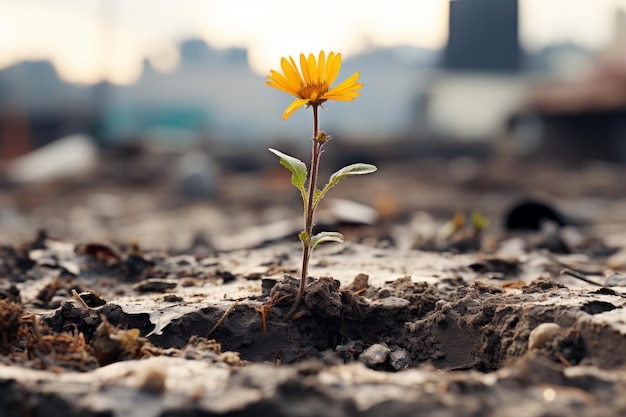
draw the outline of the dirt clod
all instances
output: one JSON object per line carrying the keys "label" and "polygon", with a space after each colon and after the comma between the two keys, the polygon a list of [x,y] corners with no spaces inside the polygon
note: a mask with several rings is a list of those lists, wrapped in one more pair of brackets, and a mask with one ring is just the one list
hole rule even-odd
{"label": "dirt clod", "polygon": [[313,314],[318,315],[323,318],[339,318],[342,312],[342,306],[341,295],[339,291],[340,282],[329,277],[323,277],[310,284],[306,289],[304,300],[305,305]]}

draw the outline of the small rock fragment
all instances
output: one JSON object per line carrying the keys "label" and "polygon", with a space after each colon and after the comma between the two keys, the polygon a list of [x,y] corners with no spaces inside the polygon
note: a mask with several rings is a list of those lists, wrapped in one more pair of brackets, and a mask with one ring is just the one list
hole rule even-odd
{"label": "small rock fragment", "polygon": [[488,273],[493,272],[502,273],[508,275],[514,275],[519,273],[519,269],[521,262],[518,256],[495,254],[493,255],[479,255],[477,262],[476,262],[468,266],[474,271],[480,273]]}
{"label": "small rock fragment", "polygon": [[397,371],[405,369],[409,366],[410,362],[410,357],[408,351],[404,349],[399,349],[391,352],[389,356],[389,361],[392,367]]}
{"label": "small rock fragment", "polygon": [[398,297],[392,296],[388,296],[390,297],[382,298],[373,302],[372,303],[372,307],[381,309],[382,310],[401,310],[408,307],[410,305],[410,301],[406,299]]}
{"label": "small rock fragment", "polygon": [[165,261],[168,264],[176,266],[196,266],[197,262],[196,258],[191,255],[178,255],[180,256],[175,256],[167,258]]}
{"label": "small rock fragment", "polygon": [[179,281],[173,280],[169,280],[158,278],[152,278],[150,279],[142,280],[133,286],[134,290],[140,293],[153,292],[164,292],[172,289],[176,287]]}
{"label": "small rock fragment", "polygon": [[163,297],[163,301],[168,302],[183,302],[184,300],[181,296],[174,294],[168,294]]}
{"label": "small rock fragment", "polygon": [[613,273],[613,274],[606,278],[605,283],[606,286],[612,287],[616,286],[617,287],[626,287],[626,274],[620,273]]}
{"label": "small rock fragment", "polygon": [[359,273],[347,287],[347,289],[353,292],[357,292],[369,288],[368,279],[369,281],[369,275],[361,273]]}
{"label": "small rock fragment", "polygon": [[219,356],[218,361],[221,362],[225,363],[231,366],[241,366],[245,365],[245,361],[243,361],[240,357],[238,352],[227,351],[222,353]]}
{"label": "small rock fragment", "polygon": [[136,386],[141,390],[157,394],[164,394],[166,390],[166,383],[167,375],[165,370],[153,367],[149,367],[138,372],[136,376]]}
{"label": "small rock fragment", "polygon": [[217,164],[211,156],[204,152],[199,150],[191,150],[179,157],[175,164],[175,173],[178,191],[182,195],[190,198],[203,199],[209,199],[215,197],[218,189],[217,184],[218,184],[219,170]]}
{"label": "small rock fragment", "polygon": [[535,349],[539,349],[543,347],[551,340],[552,340],[561,334],[562,328],[558,324],[554,323],[542,323],[530,332],[528,343],[528,349],[531,350]]}
{"label": "small rock fragment", "polygon": [[359,357],[359,361],[363,362],[368,366],[373,366],[384,363],[387,359],[390,353],[390,349],[386,346],[382,344],[374,344],[363,351]]}
{"label": "small rock fragment", "polygon": [[217,271],[216,272],[216,276],[222,279],[223,284],[229,283],[235,281],[237,277],[231,272],[226,270],[219,270]]}
{"label": "small rock fragment", "polygon": [[81,255],[90,255],[101,261],[105,262],[110,265],[115,265],[121,262],[123,258],[122,253],[118,249],[111,245],[104,243],[90,242],[92,243],[86,243],[80,244],[75,247],[75,253]]}
{"label": "small rock fragment", "polygon": [[626,269],[626,249],[622,249],[607,258],[607,264],[608,268],[615,270],[622,270]]}
{"label": "small rock fragment", "polygon": [[363,342],[359,340],[352,340],[345,344],[335,346],[335,351],[345,360],[354,361],[354,356],[360,354],[363,350]]}
{"label": "small rock fragment", "polygon": [[313,313],[325,318],[336,317],[340,317],[342,308],[341,296],[339,290],[340,282],[329,277],[322,277],[312,283],[307,287],[307,291],[304,300],[306,307]]}
{"label": "small rock fragment", "polygon": [[262,295],[265,296],[270,296],[272,288],[277,284],[278,280],[274,278],[263,278],[261,282]]}

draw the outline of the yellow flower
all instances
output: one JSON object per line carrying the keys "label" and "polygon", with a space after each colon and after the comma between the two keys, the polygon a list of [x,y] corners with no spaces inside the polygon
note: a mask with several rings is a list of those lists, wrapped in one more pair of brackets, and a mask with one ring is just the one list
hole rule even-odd
{"label": "yellow flower", "polygon": [[300,71],[293,57],[281,59],[282,74],[277,71],[271,70],[266,84],[295,96],[295,100],[288,106],[283,115],[283,120],[289,118],[295,110],[305,105],[310,106],[318,106],[328,100],[350,101],[359,96],[358,90],[364,86],[358,82],[359,72],[355,73],[335,87],[331,87],[339,72],[341,64],[341,54],[332,52],[326,58],[325,53],[321,50],[317,62],[313,54],[309,54],[308,59],[304,54],[300,55]]}

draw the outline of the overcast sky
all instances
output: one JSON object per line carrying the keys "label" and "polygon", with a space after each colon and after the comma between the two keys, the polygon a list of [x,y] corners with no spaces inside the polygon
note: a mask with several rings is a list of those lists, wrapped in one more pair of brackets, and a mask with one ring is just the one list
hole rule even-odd
{"label": "overcast sky", "polygon": [[[234,46],[247,47],[252,68],[263,75],[277,66],[281,56],[324,49],[339,51],[348,56],[373,46],[412,45],[435,49],[444,46],[447,35],[448,0],[391,0],[379,1],[357,0],[321,0],[304,2],[287,0],[114,0],[0,0],[0,68],[25,59],[51,59],[61,76],[67,80],[79,82],[93,82],[105,77],[113,82],[126,83],[134,81],[141,74],[141,62],[147,55],[158,69],[165,71],[174,69],[178,61],[177,43],[186,38],[201,37],[214,47],[224,48]],[[626,10],[626,0],[520,0],[521,38],[525,48],[536,49],[553,42],[572,41],[591,48],[602,48],[611,41],[615,11],[620,7]]]}

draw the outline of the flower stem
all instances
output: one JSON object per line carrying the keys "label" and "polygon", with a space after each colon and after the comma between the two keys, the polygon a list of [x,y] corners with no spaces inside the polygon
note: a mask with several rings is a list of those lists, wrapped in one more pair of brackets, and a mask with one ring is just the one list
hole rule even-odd
{"label": "flower stem", "polygon": [[313,105],[313,126],[312,149],[311,171],[309,178],[304,212],[305,220],[305,227],[306,239],[302,240],[303,248],[303,253],[300,284],[298,293],[295,302],[285,317],[285,321],[290,320],[301,303],[304,296],[308,273],[308,269],[312,248],[312,243],[311,239],[313,235],[314,215],[316,204],[314,204],[314,199],[320,158],[322,151],[323,143],[317,141],[319,130],[318,105]]}

